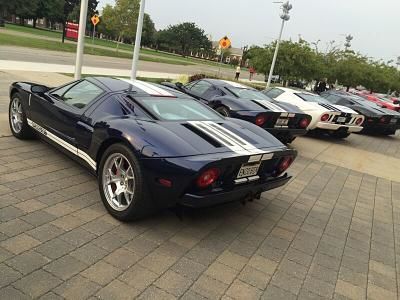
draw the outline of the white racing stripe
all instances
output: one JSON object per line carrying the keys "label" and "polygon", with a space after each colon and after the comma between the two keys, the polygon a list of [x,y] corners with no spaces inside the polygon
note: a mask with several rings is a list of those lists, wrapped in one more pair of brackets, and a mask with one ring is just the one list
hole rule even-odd
{"label": "white racing stripe", "polygon": [[252,101],[254,101],[261,105],[262,106],[269,109],[270,110],[276,112],[287,112],[286,110],[279,106],[267,100],[256,100],[256,99]]}
{"label": "white racing stripe", "polygon": [[154,85],[142,81],[136,80],[134,80],[134,81],[122,78],[120,78],[118,79],[126,82],[142,90],[148,94],[155,96],[174,97],[176,97],[174,95],[163,89]]}
{"label": "white racing stripe", "polygon": [[263,156],[259,154],[265,154],[266,152],[262,150],[257,148],[233,132],[218,124],[212,121],[189,121],[190,124],[220,143],[222,144],[234,152],[243,155],[248,155],[252,156],[248,161],[257,161],[261,160]]}
{"label": "white racing stripe", "polygon": [[32,127],[32,128],[50,139],[70,152],[86,161],[95,171],[96,169],[96,163],[88,154],[74,146],[68,143],[62,139],[48,131],[42,127],[31,120],[27,118],[28,125]]}

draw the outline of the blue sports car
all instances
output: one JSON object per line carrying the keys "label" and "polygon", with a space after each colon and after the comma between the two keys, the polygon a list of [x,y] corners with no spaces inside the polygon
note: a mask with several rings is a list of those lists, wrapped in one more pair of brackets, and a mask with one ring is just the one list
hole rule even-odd
{"label": "blue sports car", "polygon": [[180,205],[194,207],[208,206],[238,200],[251,200],[259,197],[262,192],[284,185],[291,178],[285,172],[296,157],[296,152],[286,147],[262,128],[245,121],[225,118],[207,106],[176,90],[146,82],[104,77],[91,77],[54,88],[23,82],[12,83],[10,90],[9,122],[13,135],[21,139],[39,136],[88,168],[97,176],[102,200],[108,211],[117,219],[127,221],[145,216],[157,209]]}

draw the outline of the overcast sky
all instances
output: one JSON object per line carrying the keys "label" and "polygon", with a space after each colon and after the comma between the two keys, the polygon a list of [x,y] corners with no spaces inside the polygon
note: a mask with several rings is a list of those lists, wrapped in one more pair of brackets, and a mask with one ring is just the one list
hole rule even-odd
{"label": "overcast sky", "polygon": [[[329,41],[334,40],[342,46],[345,38],[343,34],[351,34],[355,37],[351,44],[353,49],[367,55],[378,59],[382,58],[386,60],[393,59],[400,55],[400,0],[292,0],[293,8],[291,12],[291,19],[285,26],[283,38],[297,40],[300,34],[306,40],[310,42],[320,40],[319,49],[325,51]],[[278,34],[280,25],[279,10],[279,4],[274,4],[272,0],[146,0],[146,12],[150,14],[158,29],[163,29],[169,25],[187,21],[195,22],[216,40],[226,35],[232,40],[233,46],[240,47],[247,45],[261,45],[271,42]],[[107,3],[114,4],[114,0],[100,0],[100,7]]]}

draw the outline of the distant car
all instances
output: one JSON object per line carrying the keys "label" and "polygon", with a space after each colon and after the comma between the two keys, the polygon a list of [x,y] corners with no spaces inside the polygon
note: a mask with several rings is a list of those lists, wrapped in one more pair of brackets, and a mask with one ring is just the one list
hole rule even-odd
{"label": "distant car", "polygon": [[290,143],[298,136],[303,135],[307,133],[307,127],[311,121],[311,117],[293,105],[277,102],[255,89],[236,82],[212,79],[202,79],[190,83],[186,85],[179,84],[163,83],[166,85],[177,89],[195,98],[208,105],[224,116],[245,120],[255,124],[263,128],[285,143]]}
{"label": "distant car", "polygon": [[309,130],[313,130],[317,132],[326,133],[333,137],[340,138],[346,138],[353,132],[359,132],[363,129],[362,125],[364,121],[364,117],[355,111],[344,106],[330,104],[327,100],[318,95],[302,90],[295,90],[287,88],[276,87],[263,91],[263,93],[279,102],[288,103],[295,105],[308,114],[312,116],[312,120],[308,127]]}
{"label": "distant car", "polygon": [[101,198],[106,208],[115,218],[125,221],[142,217],[157,209],[180,205],[195,207],[208,206],[238,200],[244,201],[259,198],[262,192],[284,185],[291,179],[285,172],[296,157],[296,151],[289,149],[266,131],[255,125],[236,119],[226,119],[205,105],[182,93],[157,85],[145,82],[103,77],[91,77],[54,88],[23,82],[14,82],[10,88],[9,123],[14,137],[24,139],[38,135],[85,166],[97,176]]}
{"label": "distant car", "polygon": [[362,132],[377,133],[388,135],[396,134],[396,130],[400,129],[400,113],[383,108],[372,102],[368,101],[364,98],[353,94],[341,91],[330,90],[320,94],[321,96],[328,100],[330,103],[345,106],[350,108],[365,116],[365,120],[363,124],[363,128]]}
{"label": "distant car", "polygon": [[383,108],[385,108],[396,111],[400,111],[400,103],[398,100],[394,100],[381,96],[374,94],[359,93],[358,95],[369,101],[376,103],[379,106]]}

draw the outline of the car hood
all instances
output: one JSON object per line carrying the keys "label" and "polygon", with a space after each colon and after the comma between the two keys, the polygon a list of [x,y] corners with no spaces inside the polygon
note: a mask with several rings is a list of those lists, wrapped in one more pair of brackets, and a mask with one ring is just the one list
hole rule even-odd
{"label": "car hood", "polygon": [[220,121],[184,121],[180,122],[172,121],[141,121],[142,130],[146,132],[141,136],[144,140],[142,152],[146,157],[179,157],[201,155],[205,154],[226,153],[231,156],[235,156],[252,155],[263,152],[268,152],[268,149],[287,148],[281,142],[264,130],[257,126],[241,120],[227,118]]}

